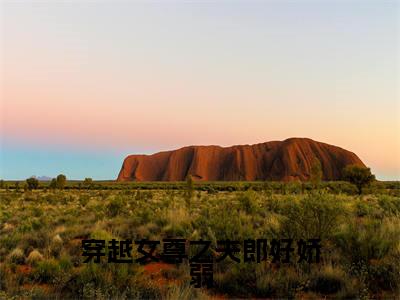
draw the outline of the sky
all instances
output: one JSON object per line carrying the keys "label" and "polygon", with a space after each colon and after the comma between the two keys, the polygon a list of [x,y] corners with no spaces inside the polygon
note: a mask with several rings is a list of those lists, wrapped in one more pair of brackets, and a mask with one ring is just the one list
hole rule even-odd
{"label": "sky", "polygon": [[380,180],[400,180],[400,110],[399,59],[400,1],[319,1],[315,0],[277,1],[69,1],[2,1],[0,5],[1,14],[0,67],[0,179],[24,179],[33,175],[53,177],[61,173],[72,179],[116,179],[126,154],[146,154],[193,145],[229,145],[251,144],[294,137],[306,137],[347,149],[357,154]]}

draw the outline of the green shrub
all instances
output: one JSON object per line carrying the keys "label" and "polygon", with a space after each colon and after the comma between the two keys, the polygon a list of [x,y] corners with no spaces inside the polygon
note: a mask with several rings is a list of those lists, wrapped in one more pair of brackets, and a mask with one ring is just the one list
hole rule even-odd
{"label": "green shrub", "polygon": [[266,298],[275,298],[277,291],[279,288],[278,284],[278,280],[272,275],[264,274],[258,277],[257,276],[255,294],[257,297]]}
{"label": "green shrub", "polygon": [[394,197],[383,195],[382,195],[378,197],[378,202],[380,206],[384,211],[386,215],[393,216],[400,216],[400,197]]}
{"label": "green shrub", "polygon": [[345,287],[345,275],[343,271],[330,267],[326,267],[314,275],[311,279],[309,286],[310,290],[320,293],[325,294],[333,294],[338,292]]}
{"label": "green shrub", "polygon": [[125,204],[122,198],[117,197],[113,199],[112,199],[106,207],[107,214],[111,217],[114,217],[122,213],[125,206]]}
{"label": "green shrub", "polygon": [[238,264],[234,263],[229,263],[228,267],[220,273],[216,272],[214,278],[216,282],[216,287],[218,291],[225,294],[234,295],[241,297],[250,297],[253,293],[252,289],[249,287],[253,286],[256,281],[255,268],[255,264],[246,264],[242,263]]}
{"label": "green shrub", "polygon": [[22,249],[27,249],[30,247],[37,249],[42,249],[46,248],[49,244],[50,243],[49,238],[46,231],[42,229],[42,230],[37,231],[33,231],[28,233],[23,234],[20,244]]}
{"label": "green shrub", "polygon": [[26,179],[27,188],[30,190],[37,189],[39,185],[39,183],[38,179],[37,179],[33,177]]}
{"label": "green shrub", "polygon": [[60,254],[63,247],[63,241],[60,236],[59,234],[58,234],[53,237],[53,238],[50,245],[50,250],[51,254],[57,257]]}
{"label": "green shrub", "polygon": [[88,203],[90,199],[90,196],[88,195],[82,195],[79,197],[79,201],[81,205],[85,207]]}
{"label": "green shrub", "polygon": [[59,189],[64,189],[64,188],[66,185],[67,180],[65,175],[63,174],[59,174],[56,178],[56,187]]}
{"label": "green shrub", "polygon": [[341,231],[336,234],[335,238],[335,242],[341,251],[343,256],[348,258],[350,262],[355,265],[368,263],[371,259],[382,259],[395,245],[398,238],[395,233],[385,230],[380,221],[370,221],[364,224],[356,224],[350,223]]}
{"label": "green shrub", "polygon": [[33,276],[34,280],[41,283],[53,283],[55,278],[58,276],[61,271],[59,265],[56,260],[50,259],[52,260],[47,260],[39,261],[37,264],[36,268],[34,269]]}
{"label": "green shrub", "polygon": [[375,176],[371,173],[370,168],[368,168],[356,165],[349,165],[344,168],[342,172],[343,174],[343,178],[356,186],[358,190],[358,193],[361,195],[363,187],[365,187],[369,185],[374,181],[375,181]]}
{"label": "green shrub", "polygon": [[25,261],[25,257],[24,252],[22,249],[18,248],[16,248],[9,254],[8,259],[11,263],[19,264],[23,264]]}
{"label": "green shrub", "polygon": [[382,290],[390,291],[394,292],[398,292],[400,288],[400,279],[399,281],[400,267],[398,261],[392,260],[394,261],[379,261],[369,265],[368,270],[368,277],[367,277],[369,284],[369,288],[373,293],[378,293]]}
{"label": "green shrub", "polygon": [[188,284],[181,284],[179,285],[173,285],[167,288],[166,292],[163,296],[162,299],[167,300],[171,300],[180,299],[185,300],[198,299],[202,296],[205,298],[205,295],[202,295],[200,290],[194,288]]}
{"label": "green shrub", "polygon": [[255,192],[249,191],[245,192],[242,192],[238,194],[237,199],[239,203],[241,209],[245,211],[246,213],[250,214],[254,213],[257,209],[256,201],[257,203],[257,201]]}
{"label": "green shrub", "polygon": [[308,195],[300,199],[300,201],[288,201],[280,213],[284,215],[286,218],[282,225],[282,233],[284,237],[297,239],[304,238],[302,239],[316,238],[325,239],[331,237],[338,225],[341,217],[344,215],[345,211],[340,200],[335,196],[324,193],[322,194],[314,194]]}
{"label": "green shrub", "polygon": [[44,260],[44,259],[41,253],[37,250],[34,250],[30,252],[26,260],[27,264],[34,266],[38,264],[39,262]]}
{"label": "green shrub", "polygon": [[371,211],[370,207],[367,203],[363,202],[359,201],[361,202],[357,202],[356,207],[356,213],[358,217],[362,217],[367,216],[370,212]]}

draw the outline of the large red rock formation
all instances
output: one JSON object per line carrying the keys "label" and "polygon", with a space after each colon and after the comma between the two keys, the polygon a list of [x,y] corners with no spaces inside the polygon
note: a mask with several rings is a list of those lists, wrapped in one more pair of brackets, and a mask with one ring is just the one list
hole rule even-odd
{"label": "large red rock formation", "polygon": [[321,162],[324,180],[337,180],[341,178],[342,169],[347,165],[352,164],[365,166],[361,160],[353,153],[339,147],[319,142],[306,138],[291,138],[284,141],[275,141],[251,145],[240,145],[228,147],[212,146],[188,146],[177,150],[161,152],[151,155],[131,155],[125,158],[117,180],[122,181],[184,181],[188,174],[192,175],[195,180],[210,181],[233,181],[244,180],[248,181],[263,180],[271,180],[282,181],[299,180],[303,181],[309,179],[311,167],[315,158]]}

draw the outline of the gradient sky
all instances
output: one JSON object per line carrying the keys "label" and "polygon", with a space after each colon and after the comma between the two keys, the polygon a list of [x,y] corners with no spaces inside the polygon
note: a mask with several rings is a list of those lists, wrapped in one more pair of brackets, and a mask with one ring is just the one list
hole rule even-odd
{"label": "gradient sky", "polygon": [[0,179],[24,179],[32,175],[55,176],[62,172],[69,178],[115,179],[126,154],[147,153],[173,149],[187,145],[218,145],[250,144],[293,137],[308,137],[353,151],[369,166],[379,179],[400,179],[400,120],[399,59],[400,1],[210,1],[206,2],[82,1],[2,1],[1,10]]}

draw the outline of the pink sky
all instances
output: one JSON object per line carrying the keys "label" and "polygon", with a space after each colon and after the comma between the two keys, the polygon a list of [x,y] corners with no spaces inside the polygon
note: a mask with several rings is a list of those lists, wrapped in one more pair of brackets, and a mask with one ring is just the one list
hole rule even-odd
{"label": "pink sky", "polygon": [[386,179],[400,179],[400,126],[398,38],[398,5],[377,6],[370,3],[360,11],[356,5],[342,6],[338,0],[325,7],[315,3],[302,6],[287,4],[217,5],[154,4],[150,5],[128,3],[80,4],[4,4],[5,17],[3,23],[3,78],[1,108],[2,125],[1,132],[6,150],[20,144],[46,148],[52,147],[102,151],[116,150],[126,152],[166,150],[193,144],[250,144],[293,137],[307,137],[354,151],[380,177]]}

